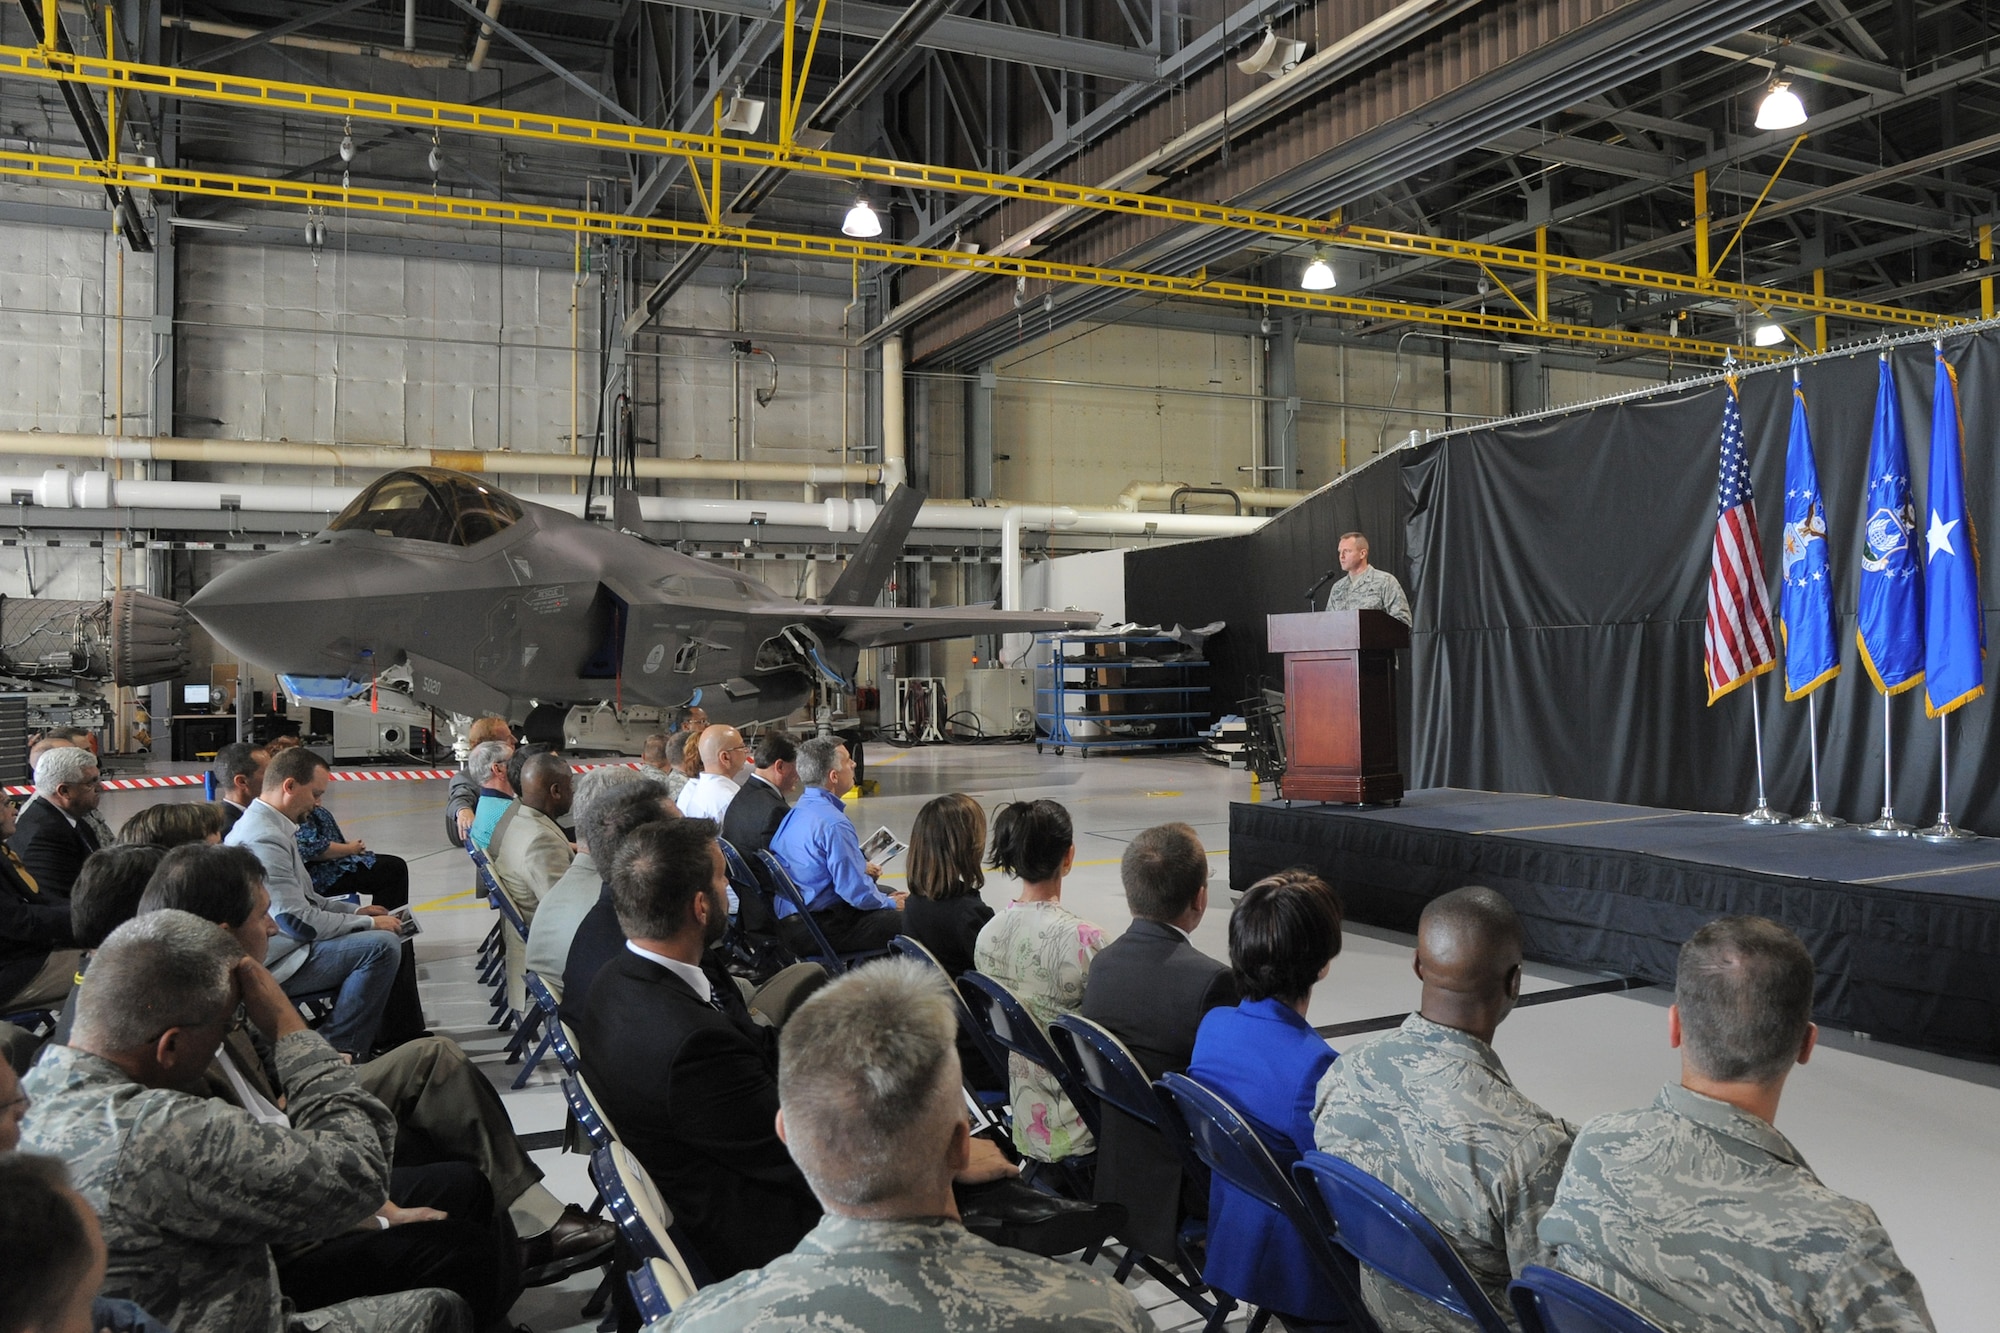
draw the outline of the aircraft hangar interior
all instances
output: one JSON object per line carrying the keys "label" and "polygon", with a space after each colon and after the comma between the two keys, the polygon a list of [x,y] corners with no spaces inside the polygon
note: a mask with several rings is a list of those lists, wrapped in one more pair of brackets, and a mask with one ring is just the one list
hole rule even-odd
{"label": "aircraft hangar interior", "polygon": [[[1312,866],[1340,896],[1347,947],[1298,1011],[1335,1047],[1358,1043],[1418,1004],[1409,962],[1425,904],[1466,884],[1491,884],[1524,920],[1530,997],[1498,1041],[1514,1074],[1570,1126],[1643,1103],[1681,1066],[1664,1036],[1680,943],[1723,912],[1770,915],[1806,942],[1821,1058],[1794,1077],[1784,1125],[1830,1187],[1872,1204],[1926,1294],[1912,1319],[1785,1321],[1768,1328],[1991,1328],[2000,1233],[2000,733],[1987,734],[1981,524],[2000,525],[2000,15],[1985,0],[23,0],[0,8],[0,786],[37,790],[32,745],[65,734],[96,751],[112,827],[151,804],[227,797],[230,744],[297,740],[332,764],[327,802],[367,843],[409,861],[425,1019],[473,1055],[563,1204],[601,1190],[555,1056],[516,1081],[559,1030],[523,995],[499,885],[461,860],[446,792],[479,718],[562,753],[579,771],[744,768],[761,738],[836,736],[856,764],[845,813],[896,858],[922,808],[946,793],[1064,805],[1076,830],[1065,903],[1116,937],[1136,914],[1119,858],[1154,825],[1185,825],[1211,858],[1207,913],[1182,932],[1217,965],[1233,963],[1235,902],[1271,872]],[[1119,1235],[1064,1260],[1124,1285],[1160,1328],[1310,1324],[1306,1310]],[[533,1331],[633,1327],[629,1236],[592,1268],[543,1269],[510,1317]],[[984,901],[1004,912],[1025,879],[997,842]],[[1599,1283],[1670,1331],[1733,1326],[1726,1311],[1680,1324],[1598,1272]],[[1035,1186],[1086,1206],[1090,1178],[1043,1169]],[[734,726],[745,759],[706,755],[696,734]],[[1340,1310],[1373,1324],[1375,1287],[1348,1289]],[[1902,640],[1884,606],[1931,597]],[[872,868],[901,898],[914,858]]]}

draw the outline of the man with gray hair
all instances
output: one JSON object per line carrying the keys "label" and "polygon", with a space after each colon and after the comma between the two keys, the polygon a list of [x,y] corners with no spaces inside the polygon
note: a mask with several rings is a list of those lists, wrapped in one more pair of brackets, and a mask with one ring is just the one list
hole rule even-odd
{"label": "man with gray hair", "polygon": [[1667,1040],[1681,1051],[1682,1073],[1649,1108],[1595,1118],[1578,1135],[1556,1197],[1539,1230],[1542,1243],[1555,1251],[1555,1267],[1608,1291],[1671,1333],[1745,1329],[1789,1333],[1931,1330],[1932,1325],[1918,1281],[1904,1266],[1872,1208],[1824,1186],[1773,1122],[1787,1076],[1812,1056],[1818,1033],[1811,1019],[1815,967],[1801,940],[1786,927],[1762,917],[1732,915],[1702,926],[1681,948]]}
{"label": "man with gray hair", "polygon": [[[1422,987],[1419,1009],[1395,1031],[1347,1050],[1318,1082],[1314,1134],[1316,1146],[1376,1177],[1408,1200],[1441,1231],[1498,1310],[1509,1312],[1507,1285],[1524,1267],[1546,1261],[1536,1231],[1556,1192],[1575,1130],[1517,1091],[1492,1045],[1497,1029],[1517,1002],[1522,975],[1523,933],[1518,914],[1506,899],[1489,888],[1469,885],[1435,899],[1422,912],[1413,967]],[[1476,1326],[1363,1266],[1363,1298],[1384,1333],[1472,1333]]]}
{"label": "man with gray hair", "polygon": [[[181,1333],[304,1333],[308,1330],[459,1333],[470,1326],[469,1310],[453,1293],[430,1289],[357,1299],[299,1315],[281,1299],[271,1245],[322,1241],[370,1224],[387,1191],[394,1121],[325,1042],[307,1028],[280,987],[231,934],[190,913],[163,909],[119,926],[96,952],[69,1045],[52,1047],[22,1083],[35,1108],[23,1135],[24,1147],[64,1159],[79,1192],[103,1219],[109,1261],[104,1292],[137,1302]],[[284,1123],[271,1123],[226,1102],[178,1091],[203,1074],[240,1004],[268,1041],[286,1098]]]}
{"label": "man with gray hair", "polygon": [[593,827],[594,817],[607,799],[648,784],[641,772],[618,763],[588,770],[576,780],[570,811],[582,848],[542,898],[531,923],[526,949],[526,969],[536,973],[560,1001],[563,973],[577,928],[601,895],[604,875],[600,867],[608,868],[611,850],[606,831]]}
{"label": "man with gray hair", "polygon": [[493,829],[518,794],[507,775],[516,747],[507,741],[491,740],[474,747],[467,757],[466,771],[479,785],[473,820],[465,837],[483,852],[487,851]]}
{"label": "man with gray hair", "polygon": [[96,757],[86,750],[69,745],[46,750],[34,767],[35,796],[21,811],[9,844],[21,859],[43,893],[65,902],[85,859],[100,846],[85,818],[100,802],[99,773]]}
{"label": "man with gray hair", "polygon": [[[882,949],[902,930],[904,894],[886,893],[876,885],[882,871],[863,856],[856,829],[846,814],[842,795],[854,786],[855,768],[846,745],[834,737],[816,737],[799,745],[796,769],[803,788],[799,800],[771,838],[769,851],[783,864],[804,897],[805,903],[833,948],[844,953]],[[780,935],[794,952],[805,957],[815,951],[814,943],[789,901],[779,898],[776,907]]]}
{"label": "man with gray hair", "polygon": [[663,1326],[672,1333],[722,1333],[735,1329],[919,1328],[947,1333],[1024,1333],[1028,1330],[1105,1330],[1134,1333],[1155,1327],[1134,1298],[1109,1278],[1087,1268],[996,1246],[965,1230],[955,1197],[954,1177],[971,1160],[973,1145],[963,1106],[954,1007],[935,968],[901,959],[872,964],[831,983],[795,1012],[780,1041],[777,1129],[826,1214],[792,1251],[766,1265],[695,1293]]}

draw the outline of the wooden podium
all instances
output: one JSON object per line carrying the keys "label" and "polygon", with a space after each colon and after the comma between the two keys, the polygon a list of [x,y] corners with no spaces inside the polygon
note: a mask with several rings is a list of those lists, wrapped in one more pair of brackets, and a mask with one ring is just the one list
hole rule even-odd
{"label": "wooden podium", "polygon": [[1285,798],[1359,804],[1399,801],[1405,790],[1398,757],[1394,650],[1410,646],[1409,629],[1394,617],[1376,610],[1274,614],[1267,617],[1268,650],[1284,655],[1287,766],[1281,789]]}

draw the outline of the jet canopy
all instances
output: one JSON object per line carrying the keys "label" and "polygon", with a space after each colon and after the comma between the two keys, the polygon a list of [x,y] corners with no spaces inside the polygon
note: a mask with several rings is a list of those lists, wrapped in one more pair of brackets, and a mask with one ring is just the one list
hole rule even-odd
{"label": "jet canopy", "polygon": [[415,468],[388,473],[368,487],[328,525],[328,531],[368,531],[378,535],[468,547],[505,530],[523,517],[522,506],[507,494],[462,474],[435,468]]}

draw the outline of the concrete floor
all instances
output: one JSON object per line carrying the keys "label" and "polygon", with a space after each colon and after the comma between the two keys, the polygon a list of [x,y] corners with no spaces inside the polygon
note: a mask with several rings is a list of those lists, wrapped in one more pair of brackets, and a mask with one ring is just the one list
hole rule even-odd
{"label": "concrete floor", "polygon": [[[1823,1032],[1820,1051],[1789,1083],[1778,1123],[1829,1185],[1872,1204],[1924,1289],[1941,1333],[1986,1333],[2000,1304],[2000,1274],[1988,1257],[2000,1227],[2000,1069]],[[1215,903],[1194,938],[1205,951],[1226,958],[1227,803],[1250,798],[1248,777],[1190,756],[1037,756],[1032,746],[871,747],[869,769],[881,792],[850,807],[864,833],[883,823],[906,835],[917,808],[932,795],[962,789],[992,808],[1008,800],[1047,797],[1070,809],[1080,842],[1075,870],[1065,887],[1064,903],[1115,936],[1130,921],[1117,876],[1118,857],[1132,833],[1176,819],[1195,826],[1214,859]],[[443,782],[335,784],[328,802],[348,833],[409,859],[425,931],[417,943],[430,1026],[459,1039],[489,1069],[522,1134],[559,1129],[565,1116],[552,1072],[513,1092],[473,974],[471,954],[492,921],[487,907],[471,898],[469,866],[442,835]],[[1648,1102],[1679,1069],[1665,1038],[1665,992],[1645,990],[1564,1000],[1516,1011],[1495,1043],[1521,1089],[1572,1122]],[[1417,1001],[1409,937],[1353,927],[1328,979],[1315,991],[1309,1016],[1317,1026],[1401,1013]],[[539,1333],[585,1327],[577,1312],[592,1283],[581,1278],[528,1293],[513,1314]],[[553,1149],[535,1153],[558,1196],[586,1202],[591,1193],[580,1159]],[[1193,1326],[1157,1286],[1139,1293],[1164,1328]],[[162,793],[107,793],[104,812],[114,825]],[[1599,977],[1534,965],[1527,990],[1553,989]],[[997,908],[1007,902],[1009,883],[996,875],[984,894]]]}

